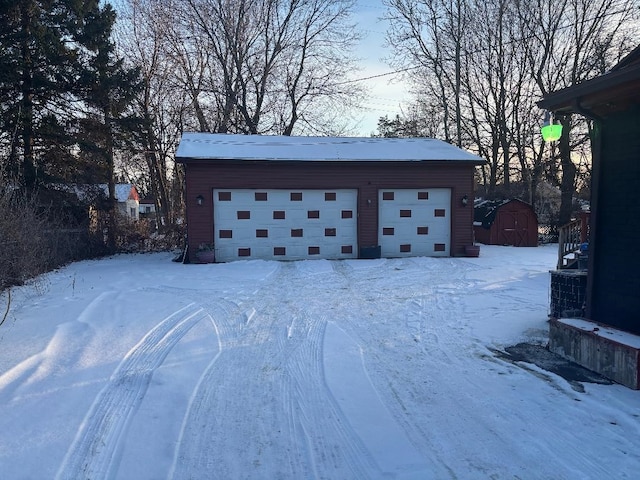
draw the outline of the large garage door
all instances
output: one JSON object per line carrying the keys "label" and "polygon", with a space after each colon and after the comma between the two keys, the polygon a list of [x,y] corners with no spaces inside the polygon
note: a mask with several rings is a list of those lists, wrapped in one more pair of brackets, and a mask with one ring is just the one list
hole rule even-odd
{"label": "large garage door", "polygon": [[214,194],[214,220],[216,261],[222,262],[249,258],[293,260],[315,258],[353,258],[357,256],[357,189],[324,190],[232,189],[215,189]]}
{"label": "large garage door", "polygon": [[450,252],[451,206],[451,189],[437,189],[389,189],[379,190],[379,239],[382,257],[423,256],[449,256]]}

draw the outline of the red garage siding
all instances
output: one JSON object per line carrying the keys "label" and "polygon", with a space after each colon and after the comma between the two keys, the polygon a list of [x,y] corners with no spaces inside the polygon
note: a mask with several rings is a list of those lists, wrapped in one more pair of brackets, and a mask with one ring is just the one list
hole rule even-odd
{"label": "red garage siding", "polygon": [[[392,162],[334,161],[315,162],[234,160],[182,159],[186,172],[186,194],[189,252],[190,259],[194,258],[198,245],[214,243],[213,206],[213,188],[236,189],[358,189],[358,240],[360,248],[379,245],[378,232],[378,190],[410,188],[418,189],[441,188],[451,188],[451,254],[455,256],[464,255],[464,247],[473,243],[473,206],[462,206],[461,197],[473,198],[473,175],[475,166],[473,162],[421,161]],[[195,199],[200,195],[205,199],[203,205],[198,206]]]}

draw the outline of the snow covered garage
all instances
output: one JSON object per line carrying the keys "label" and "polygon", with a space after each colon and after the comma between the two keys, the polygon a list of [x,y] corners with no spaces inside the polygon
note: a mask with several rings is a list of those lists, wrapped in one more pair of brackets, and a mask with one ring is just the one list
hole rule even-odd
{"label": "snow covered garage", "polygon": [[216,262],[255,258],[291,260],[318,258],[328,259],[418,256],[464,256],[465,247],[473,243],[473,178],[475,166],[484,162],[481,158],[439,140],[422,138],[414,139],[259,136],[195,133],[184,133],[175,158],[185,166],[188,240],[188,259],[196,262],[200,251],[214,249]]}

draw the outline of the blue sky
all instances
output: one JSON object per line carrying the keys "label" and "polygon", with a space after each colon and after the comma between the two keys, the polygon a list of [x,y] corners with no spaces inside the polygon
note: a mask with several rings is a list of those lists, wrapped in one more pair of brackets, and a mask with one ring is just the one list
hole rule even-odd
{"label": "blue sky", "polygon": [[[386,9],[381,0],[358,0],[356,8],[356,15],[355,21],[363,34],[363,38],[356,50],[356,55],[362,59],[360,64],[362,69],[358,74],[356,78],[364,78],[388,73],[394,70],[385,63],[385,57],[390,56],[390,51],[384,47],[384,39],[388,23],[380,19],[384,14]],[[367,136],[376,131],[377,119],[381,116],[387,115],[391,117],[401,113],[401,109],[407,105],[409,98],[406,87],[397,76],[389,75],[363,81],[362,84],[369,90],[362,112],[357,116],[362,118],[356,128],[356,135]]]}

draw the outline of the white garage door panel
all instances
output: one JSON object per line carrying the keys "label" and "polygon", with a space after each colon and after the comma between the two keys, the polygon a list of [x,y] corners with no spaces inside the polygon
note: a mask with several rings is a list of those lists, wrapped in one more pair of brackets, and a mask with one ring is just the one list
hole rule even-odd
{"label": "white garage door panel", "polygon": [[451,204],[451,189],[441,189],[389,189],[379,190],[379,239],[382,257],[423,256],[450,256]]}
{"label": "white garage door panel", "polygon": [[290,260],[312,258],[353,258],[357,256],[357,189],[325,190],[292,190],[216,189],[213,193],[216,261],[227,261],[253,258]]}

